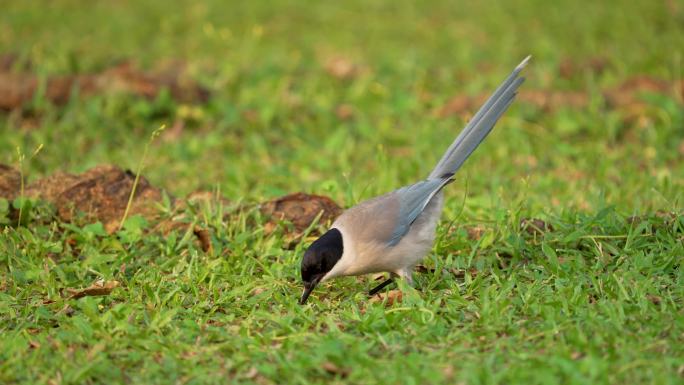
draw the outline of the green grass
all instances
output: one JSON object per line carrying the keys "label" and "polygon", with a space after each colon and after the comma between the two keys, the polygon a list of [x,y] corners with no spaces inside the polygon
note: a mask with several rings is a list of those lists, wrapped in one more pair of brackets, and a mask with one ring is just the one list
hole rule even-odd
{"label": "green grass", "polygon": [[[180,137],[161,136],[150,147],[143,175],[178,197],[197,189],[216,190],[234,202],[255,203],[296,190],[329,195],[345,207],[424,177],[463,125],[461,118],[440,118],[433,112],[453,96],[492,90],[526,54],[533,54],[524,88],[590,91],[590,107],[542,111],[518,102],[450,184],[437,244],[424,263],[436,272],[416,273],[416,289],[403,286],[403,302],[387,306],[369,301],[364,293],[374,284],[369,277],[341,279],[319,287],[304,308],[296,304],[300,293],[298,263],[308,241],[289,251],[282,232],[265,236],[258,211],[237,212],[234,205],[189,207],[188,219],[212,229],[213,253],[203,253],[188,233],[144,234],[145,224],[133,219],[118,234],[105,235],[97,225],[53,223],[50,208],[41,204],[30,213],[36,220],[29,226],[0,229],[0,382],[5,383],[352,383],[582,384],[589,383],[682,383],[684,379],[684,214],[684,113],[680,100],[647,95],[651,111],[645,121],[625,124],[622,114],[602,107],[600,92],[640,73],[672,81],[683,78],[684,8],[676,2],[618,2],[612,5],[562,1],[553,6],[533,0],[478,5],[435,1],[423,6],[406,1],[301,4],[281,1],[258,3],[135,2],[9,1],[0,13],[0,52],[17,52],[42,75],[100,71],[118,59],[131,58],[149,70],[165,60],[185,59],[193,76],[213,91],[208,104],[190,108],[163,96],[152,102],[122,95],[97,96],[56,108],[37,98],[25,112],[41,116],[37,128],[21,128],[16,114],[0,115],[0,162],[17,165],[17,148],[27,155],[43,143],[43,151],[23,164],[29,181],[60,169],[77,172],[105,162],[135,169],[151,133],[162,124],[185,121]],[[611,64],[603,74],[581,73],[569,79],[558,78],[557,64],[569,57],[584,60],[604,56]],[[339,80],[326,73],[324,62],[339,55],[365,68],[355,79]],[[85,287],[100,279],[122,282],[109,296],[68,299],[67,288]],[[554,230],[534,235],[519,228],[521,218],[542,217]],[[342,121],[334,112],[341,103],[352,106],[355,118]],[[322,366],[329,361],[349,375],[345,378],[329,373]],[[469,239],[467,229],[480,225],[486,230],[479,240]]]}

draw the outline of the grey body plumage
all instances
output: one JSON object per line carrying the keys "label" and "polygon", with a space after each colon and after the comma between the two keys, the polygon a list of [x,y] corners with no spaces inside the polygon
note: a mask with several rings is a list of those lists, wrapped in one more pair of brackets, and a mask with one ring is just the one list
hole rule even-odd
{"label": "grey body plumage", "polygon": [[[528,61],[528,56],[513,71],[484,104],[449,147],[427,178],[416,183],[368,200],[346,210],[333,224],[330,231],[317,240],[305,253],[302,263],[302,277],[305,289],[300,302],[304,303],[313,289],[318,283],[340,276],[385,272],[402,277],[410,282],[412,269],[431,249],[434,241],[436,228],[443,206],[443,187],[450,182],[457,171],[492,129],[498,120],[514,100],[517,90],[524,80],[519,74]],[[331,248],[328,239],[337,239],[337,233],[341,234],[341,246],[338,242]]]}

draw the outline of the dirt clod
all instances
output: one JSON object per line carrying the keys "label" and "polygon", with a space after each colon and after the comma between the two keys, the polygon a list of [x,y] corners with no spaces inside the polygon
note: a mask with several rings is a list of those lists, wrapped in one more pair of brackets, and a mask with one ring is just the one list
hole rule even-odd
{"label": "dirt clod", "polygon": [[604,94],[609,105],[613,107],[620,107],[630,105],[639,102],[638,97],[640,93],[647,93],[666,94],[676,89],[676,85],[664,80],[651,77],[650,76],[640,75],[628,79],[619,85],[606,91]]}
{"label": "dirt clod", "polygon": [[194,227],[194,235],[198,238],[201,247],[204,252],[212,252],[212,247],[211,238],[209,230],[198,227]]}
{"label": "dirt clod", "polygon": [[659,305],[662,301],[662,298],[659,296],[651,294],[647,295],[647,297],[648,300],[655,305]]}
{"label": "dirt clod", "polygon": [[484,94],[475,96],[459,95],[452,98],[448,101],[440,108],[437,111],[437,115],[442,118],[457,115],[463,117],[467,117],[467,115],[474,113],[479,106],[483,104],[488,96]]}
{"label": "dirt clod", "polygon": [[35,181],[30,184],[27,187],[25,192],[27,196],[42,199],[51,202],[55,202],[62,193],[71,186],[75,185],[79,181],[79,177],[76,175],[60,171],[59,171]]}
{"label": "dirt clod", "polygon": [[[608,88],[601,92],[607,109],[620,111],[625,117],[625,122],[634,122],[639,120],[650,113],[649,104],[642,99],[642,94],[649,93],[676,97],[684,93],[684,81],[677,81],[673,82],[644,75],[639,75],[628,79],[614,87]],[[530,105],[547,112],[551,112],[564,108],[586,108],[589,104],[591,94],[589,90],[578,90],[572,91],[566,90],[521,88],[517,99],[521,103]],[[458,95],[452,98],[436,111],[437,116],[444,118],[455,115],[468,118],[480,107],[489,96],[489,92],[476,95]],[[591,61],[583,65],[588,67],[592,71],[602,71],[607,64],[602,62],[597,59],[596,63]],[[560,71],[576,71],[574,69],[566,68]]]}
{"label": "dirt clod", "polygon": [[560,76],[567,79],[572,78],[579,74],[588,73],[592,73],[598,75],[602,74],[605,70],[609,68],[611,64],[607,58],[599,56],[594,56],[582,61],[572,58],[565,58],[559,65],[558,71]]}
{"label": "dirt clod", "polygon": [[15,53],[6,53],[0,55],[0,72],[7,72],[11,71],[16,67],[26,70],[30,68],[30,64],[28,61],[24,61],[19,54]]}
{"label": "dirt clod", "polygon": [[320,215],[319,223],[326,223],[333,220],[343,211],[332,199],[324,196],[302,193],[300,192],[287,195],[265,203],[261,207],[261,212],[270,218],[269,222],[272,228],[280,221],[286,221],[291,223],[294,227],[295,232],[300,233],[307,229],[316,218]]}
{"label": "dirt clod", "polygon": [[[123,170],[115,166],[103,165],[89,170],[82,174],[76,175],[64,173],[58,173],[39,180],[31,184],[26,191],[27,196],[46,200],[56,205],[58,217],[63,221],[68,222],[73,220],[78,212],[85,213],[85,220],[94,222],[98,221],[102,222],[109,233],[117,229],[126,207],[136,177],[132,172]],[[129,216],[139,214],[149,219],[155,217],[158,212],[153,203],[161,201],[161,191],[150,185],[146,179],[141,176],[138,183],[130,211]]]}
{"label": "dirt clod", "polygon": [[[99,94],[115,92],[132,94],[153,100],[163,89],[168,89],[172,97],[178,101],[188,103],[203,103],[208,100],[209,92],[198,84],[186,78],[180,67],[158,72],[142,72],[129,62],[124,62],[98,73],[78,74],[48,77],[44,79],[26,70],[16,73],[8,71],[13,66],[12,63],[1,65],[7,71],[0,70],[0,110],[8,111],[18,109],[32,101],[36,94],[44,84],[44,98],[57,105],[63,105],[69,101],[73,92],[77,89],[80,96],[88,96]],[[3,59],[9,63],[11,59]]]}
{"label": "dirt clod", "polygon": [[589,96],[587,93],[580,91],[563,91],[541,90],[522,90],[519,95],[519,101],[532,105],[542,110],[550,112],[563,108],[582,108],[587,106],[589,102]]}
{"label": "dirt clod", "polygon": [[17,197],[20,193],[21,187],[21,175],[19,171],[15,169],[8,165],[0,164],[0,197],[10,201]]}

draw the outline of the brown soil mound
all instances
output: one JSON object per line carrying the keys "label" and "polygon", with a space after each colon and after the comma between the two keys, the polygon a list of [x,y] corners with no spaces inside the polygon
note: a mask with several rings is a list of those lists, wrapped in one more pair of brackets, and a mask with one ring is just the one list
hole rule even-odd
{"label": "brown soil mound", "polygon": [[11,167],[0,163],[0,198],[4,198],[11,201],[17,196],[19,195],[21,187],[21,179],[19,171],[18,171]]}
{"label": "brown soil mound", "polygon": [[[628,79],[619,85],[602,91],[603,98],[605,102],[606,108],[623,112],[628,118],[632,118],[636,111],[642,113],[646,112],[644,107],[648,105],[641,96],[646,93],[657,94],[674,97],[678,101],[684,93],[684,81],[673,82],[642,75]],[[590,91],[575,91],[528,89],[522,89],[519,94],[518,99],[521,103],[528,104],[545,111],[550,112],[563,108],[583,108],[588,106],[590,101]],[[446,117],[454,115],[466,115],[474,113],[484,102],[489,97],[489,93],[472,96],[462,95],[455,96],[435,111],[439,117]]]}
{"label": "brown soil mound", "polygon": [[261,207],[261,212],[271,218],[269,224],[267,224],[267,232],[273,229],[278,221],[284,220],[292,223],[296,232],[300,233],[307,229],[316,218],[320,215],[319,223],[326,223],[333,220],[343,211],[333,200],[324,196],[307,194],[299,192],[287,195],[265,203]]}
{"label": "brown soil mound", "polygon": [[[85,214],[84,220],[93,222],[98,221],[102,222],[109,233],[116,230],[123,215],[135,180],[135,174],[110,165],[96,167],[78,175],[59,172],[36,181],[27,186],[24,193],[27,197],[36,198],[53,203],[56,207],[59,219],[66,222],[72,221],[77,212]],[[140,177],[129,215],[139,214],[151,219],[158,213],[153,203],[161,201],[161,191],[150,185],[146,178]],[[20,195],[20,181],[19,172],[6,165],[0,165],[0,198],[11,200]]]}
{"label": "brown soil mound", "polygon": [[39,90],[43,89],[44,97],[51,102],[57,105],[62,105],[68,102],[73,92],[78,91],[79,96],[89,96],[97,94],[116,92],[132,94],[153,100],[163,89],[168,89],[172,97],[178,101],[188,103],[203,103],[208,100],[209,92],[198,84],[186,78],[181,65],[159,72],[143,72],[136,68],[129,62],[125,62],[98,73],[53,76],[43,79],[25,69],[19,73],[10,72],[13,65],[12,56],[4,55],[0,67],[0,110],[8,111],[18,109],[31,101]]}
{"label": "brown soil mound", "polygon": [[[72,222],[77,218],[86,222],[102,222],[109,233],[117,230],[124,213],[135,179],[135,174],[111,165],[103,165],[91,169],[81,174],[58,172],[35,181],[27,186],[24,192],[25,196],[47,201],[55,205],[58,219],[65,222]],[[266,232],[270,234],[280,222],[290,222],[292,226],[285,226],[284,230],[296,240],[313,222],[320,215],[319,223],[326,223],[336,218],[343,211],[334,201],[327,197],[302,193],[294,193],[265,203],[260,206],[260,211],[269,218],[266,224]],[[159,213],[156,204],[162,201],[162,193],[160,189],[151,185],[142,175],[138,183],[132,205],[128,215],[141,215],[150,221],[159,220]],[[157,223],[156,229],[164,233],[174,230],[186,230],[190,223],[182,220],[186,206],[185,202],[208,201],[228,205],[229,201],[212,193],[202,192],[190,194],[185,200],[176,200],[174,208],[178,216]],[[0,164],[0,198],[11,200],[20,195],[20,173],[9,166]],[[208,229],[196,225],[192,230],[200,241],[202,248],[206,251],[211,250],[211,235]]]}

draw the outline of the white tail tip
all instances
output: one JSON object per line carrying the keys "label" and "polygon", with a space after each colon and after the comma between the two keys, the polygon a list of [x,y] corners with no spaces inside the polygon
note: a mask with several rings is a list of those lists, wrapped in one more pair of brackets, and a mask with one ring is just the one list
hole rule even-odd
{"label": "white tail tip", "polygon": [[531,55],[528,55],[527,57],[523,59],[523,60],[516,68],[516,70],[520,70],[526,66],[531,58]]}

